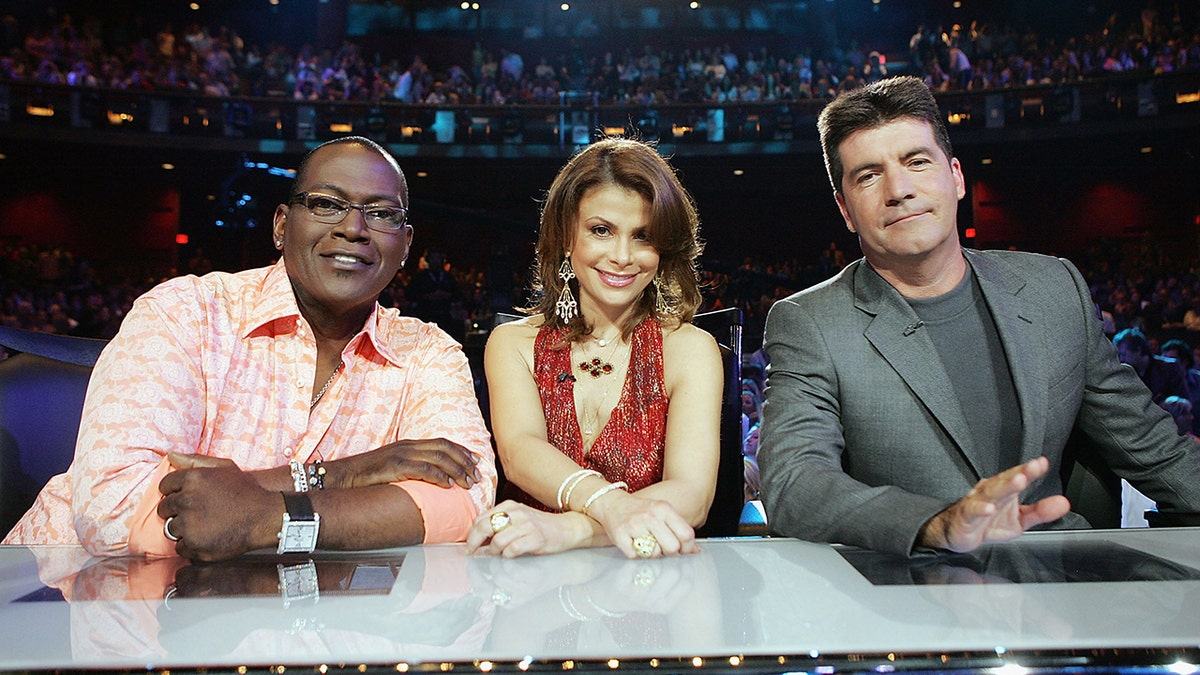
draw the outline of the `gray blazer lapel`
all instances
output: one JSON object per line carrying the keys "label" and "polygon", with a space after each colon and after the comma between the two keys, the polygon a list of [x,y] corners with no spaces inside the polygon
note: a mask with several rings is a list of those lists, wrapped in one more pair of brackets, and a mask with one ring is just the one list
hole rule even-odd
{"label": "gray blazer lapel", "polygon": [[998,265],[995,261],[968,249],[965,257],[975,270],[981,289],[993,318],[1008,362],[1022,416],[1022,436],[1021,459],[1026,462],[1043,454],[1043,441],[1045,432],[1048,384],[1046,380],[1047,347],[1041,338],[1042,333],[1037,323],[1040,316],[1035,307],[1026,307],[1028,294],[1021,296],[1028,282]]}
{"label": "gray blazer lapel", "polygon": [[[935,418],[974,469],[979,475],[979,465],[975,460],[975,450],[972,437],[948,376],[926,331],[918,325],[918,317],[895,289],[884,280],[863,260],[856,271],[854,279],[855,306],[874,317],[864,331],[864,336],[900,376],[925,407]],[[900,438],[907,436],[903,430],[897,429]],[[920,420],[911,420],[914,426],[922,424]]]}

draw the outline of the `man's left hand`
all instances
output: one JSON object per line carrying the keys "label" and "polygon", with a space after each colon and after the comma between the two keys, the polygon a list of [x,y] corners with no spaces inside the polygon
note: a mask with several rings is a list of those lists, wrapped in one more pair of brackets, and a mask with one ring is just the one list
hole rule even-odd
{"label": "man's left hand", "polygon": [[1033,504],[1025,505],[1020,503],[1020,495],[1032,482],[1045,474],[1049,469],[1049,461],[1044,457],[1039,457],[978,482],[965,496],[929,520],[922,529],[918,539],[919,545],[959,552],[968,552],[985,543],[1011,540],[1034,526],[1061,518],[1070,510],[1068,499],[1060,495],[1045,498]]}

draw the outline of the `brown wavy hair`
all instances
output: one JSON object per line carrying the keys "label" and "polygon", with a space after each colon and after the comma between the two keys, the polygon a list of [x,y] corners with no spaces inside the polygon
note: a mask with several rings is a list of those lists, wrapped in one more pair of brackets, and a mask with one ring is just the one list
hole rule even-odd
{"label": "brown wavy hair", "polygon": [[[609,137],[589,145],[574,155],[555,177],[543,204],[534,266],[533,299],[524,312],[542,315],[546,324],[554,328],[566,326],[568,343],[590,334],[593,327],[579,314],[567,325],[555,314],[555,305],[564,285],[558,274],[565,255],[574,243],[580,202],[595,188],[610,185],[633,191],[642,196],[649,204],[650,220],[646,233],[647,239],[660,255],[658,275],[638,299],[636,308],[620,328],[625,338],[649,315],[661,321],[689,322],[702,302],[695,263],[703,248],[699,235],[699,220],[694,200],[681,184],[673,167],[650,145],[642,141],[621,137]],[[656,292],[662,293],[669,310],[661,314],[656,308]],[[571,292],[579,297],[578,281],[571,280]]]}

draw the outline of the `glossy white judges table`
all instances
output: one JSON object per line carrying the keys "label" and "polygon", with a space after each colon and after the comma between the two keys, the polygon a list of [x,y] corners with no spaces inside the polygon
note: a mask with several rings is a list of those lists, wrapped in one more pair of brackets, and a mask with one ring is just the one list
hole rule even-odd
{"label": "glossy white judges table", "polygon": [[177,559],[88,559],[79,549],[0,547],[0,669],[182,669],[201,667],[264,669],[283,664],[290,672],[353,669],[400,671],[657,670],[676,672],[692,668],[821,672],[864,670],[971,668],[1041,660],[1055,667],[1116,661],[1164,665],[1178,659],[1195,663],[1200,643],[1200,529],[1036,533],[972,556],[905,561],[871,553],[777,538],[703,541],[701,554],[677,558],[629,561],[610,548],[512,560],[466,556],[458,545],[422,547],[295,559],[258,554],[220,565],[192,565]]}

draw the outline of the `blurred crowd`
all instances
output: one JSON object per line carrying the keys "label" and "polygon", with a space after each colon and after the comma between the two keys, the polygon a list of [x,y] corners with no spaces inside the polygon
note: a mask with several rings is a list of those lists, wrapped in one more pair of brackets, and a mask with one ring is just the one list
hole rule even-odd
{"label": "blurred crowd", "polygon": [[[573,92],[597,102],[645,105],[700,102],[777,101],[834,97],[837,92],[885,77],[891,68],[922,75],[934,90],[977,89],[1069,81],[1128,72],[1162,73],[1200,68],[1200,34],[1194,8],[1178,1],[1162,12],[1149,3],[1140,10],[1114,14],[1101,24],[1066,39],[1043,36],[1031,28],[977,21],[964,26],[920,25],[908,45],[878,45],[866,51],[853,41],[817,55],[801,44],[784,53],[727,43],[698,47],[630,46],[614,49],[615,40],[596,37],[522,44],[521,49],[551,50],[540,54],[521,54],[515,45],[476,45],[469,57],[419,53],[413,58],[368,52],[350,40],[334,51],[246,42],[235,27],[167,24],[151,29],[143,20],[112,25],[90,15],[79,20],[67,12],[37,25],[23,26],[11,14],[0,19],[0,78],[83,87],[184,91],[213,96],[286,97],[309,100],[389,101],[434,104],[558,104],[561,92]],[[896,55],[906,55],[908,62],[897,62]]]}

